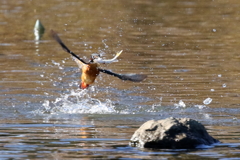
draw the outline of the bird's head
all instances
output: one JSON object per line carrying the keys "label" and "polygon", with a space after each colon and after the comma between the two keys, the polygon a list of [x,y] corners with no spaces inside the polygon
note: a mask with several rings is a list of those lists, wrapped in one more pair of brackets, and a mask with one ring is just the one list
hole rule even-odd
{"label": "bird's head", "polygon": [[91,56],[90,63],[94,63],[96,61],[94,60],[102,59],[100,54],[95,53],[91,54]]}

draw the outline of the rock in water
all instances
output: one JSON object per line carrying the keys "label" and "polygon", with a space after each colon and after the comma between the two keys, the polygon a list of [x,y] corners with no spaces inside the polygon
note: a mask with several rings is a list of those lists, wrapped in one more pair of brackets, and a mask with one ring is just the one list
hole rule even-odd
{"label": "rock in water", "polygon": [[195,148],[199,145],[211,145],[211,144],[219,142],[219,141],[210,136],[203,125],[195,120],[187,118],[166,118],[168,119],[158,120],[159,121],[151,120],[146,122],[137,130],[135,132],[131,138],[130,143],[130,145],[135,147],[135,146],[143,148],[147,148],[182,149],[188,149]]}

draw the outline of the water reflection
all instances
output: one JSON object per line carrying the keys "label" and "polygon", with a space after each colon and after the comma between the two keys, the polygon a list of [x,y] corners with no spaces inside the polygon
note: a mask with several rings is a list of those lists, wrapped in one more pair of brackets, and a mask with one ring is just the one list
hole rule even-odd
{"label": "water reflection", "polygon": [[[237,152],[240,143],[235,140],[234,142],[229,142],[229,137],[237,139],[237,133],[231,131],[231,127],[227,126],[219,128],[223,131],[214,136],[222,139],[223,143],[214,145],[210,149],[209,147],[202,150],[163,150],[139,149],[130,147],[127,145],[129,138],[138,126],[132,116],[126,116],[124,117],[130,120],[123,120],[121,116],[114,116],[116,120],[113,120],[112,115],[101,117],[90,117],[86,118],[85,116],[81,118],[73,115],[67,118],[65,114],[65,121],[60,116],[56,119],[49,119],[44,122],[36,119],[32,120],[24,120],[18,119],[18,121],[12,121],[6,125],[0,126],[1,130],[1,136],[7,137],[2,141],[1,152],[1,158],[13,157],[13,158],[18,156],[28,158],[32,157],[51,158],[56,157],[61,158],[68,158],[72,157],[77,158],[107,158],[108,156],[119,157],[136,157],[140,158],[147,157],[151,159],[162,157],[169,158],[175,155],[179,155],[180,154],[185,157],[191,157],[195,159],[203,157],[210,158],[214,157],[217,158],[221,158],[230,156],[234,157],[240,156]],[[216,126],[210,130],[214,135],[214,130],[219,130]],[[231,155],[228,154],[231,148],[235,150]],[[126,126],[124,127],[115,127],[119,124]],[[145,114],[143,117],[148,118]],[[106,120],[111,119],[111,122]],[[223,141],[228,141],[227,144]]]}

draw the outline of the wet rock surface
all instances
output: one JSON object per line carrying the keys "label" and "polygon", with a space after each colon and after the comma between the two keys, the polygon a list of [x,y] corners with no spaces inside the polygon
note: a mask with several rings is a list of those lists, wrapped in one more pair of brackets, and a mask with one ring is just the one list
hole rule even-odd
{"label": "wet rock surface", "polygon": [[154,121],[156,120],[151,120],[146,122],[137,130],[135,132],[130,140],[130,145],[135,147],[148,148],[155,148],[176,149],[188,149],[195,148],[199,145],[211,145],[211,144],[219,142],[219,141],[210,136],[203,125],[197,121],[192,119],[186,118],[169,118],[161,120]]}

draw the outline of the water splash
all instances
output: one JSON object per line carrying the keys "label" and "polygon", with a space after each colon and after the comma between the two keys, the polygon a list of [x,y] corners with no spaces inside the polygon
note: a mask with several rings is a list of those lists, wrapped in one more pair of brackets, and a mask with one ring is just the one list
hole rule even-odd
{"label": "water splash", "polygon": [[[112,101],[107,99],[104,103],[99,100],[91,97],[88,90],[82,90],[78,89],[80,90],[73,90],[72,89],[70,93],[63,94],[59,97],[52,101],[46,100],[42,103],[42,108],[37,110],[35,113],[46,114],[65,114],[63,113],[71,114],[75,114],[79,113],[84,114],[86,113],[91,114],[104,114],[117,113],[113,104]],[[94,87],[92,87],[92,90],[94,90]]]}
{"label": "water splash", "polygon": [[[104,88],[92,86],[86,90],[72,89],[78,87],[79,83],[78,81],[72,81],[72,77],[79,77],[78,72],[75,72],[72,68],[68,67],[64,67],[65,61],[57,62],[53,60],[49,63],[45,63],[45,67],[57,67],[62,72],[46,73],[40,74],[40,77],[48,80],[55,88],[61,87],[60,90],[52,91],[48,92],[44,92],[45,97],[43,102],[41,102],[41,107],[34,111],[34,114],[40,115],[44,115],[48,114],[52,115],[63,114],[134,114],[147,111],[148,107],[145,108],[139,104],[150,100],[148,97],[135,95],[137,90],[138,91],[142,88],[135,88],[126,92],[125,90],[119,90],[115,88],[106,87]],[[98,77],[101,79],[101,76]],[[71,79],[71,81],[68,80]]]}
{"label": "water splash", "polygon": [[185,108],[186,106],[186,105],[181,99],[178,104],[174,104],[175,107],[178,108]]}
{"label": "water splash", "polygon": [[203,102],[203,106],[202,104],[200,105],[194,105],[194,107],[196,107],[200,109],[201,110],[204,108],[206,108],[208,104],[209,105],[212,101],[212,99],[210,98],[206,98]]}
{"label": "water splash", "polygon": [[210,104],[212,101],[212,99],[210,98],[208,98],[206,99],[202,102],[206,105]]}
{"label": "water splash", "polygon": [[205,105],[194,105],[194,107],[196,107],[201,110],[202,109],[206,107]]}

